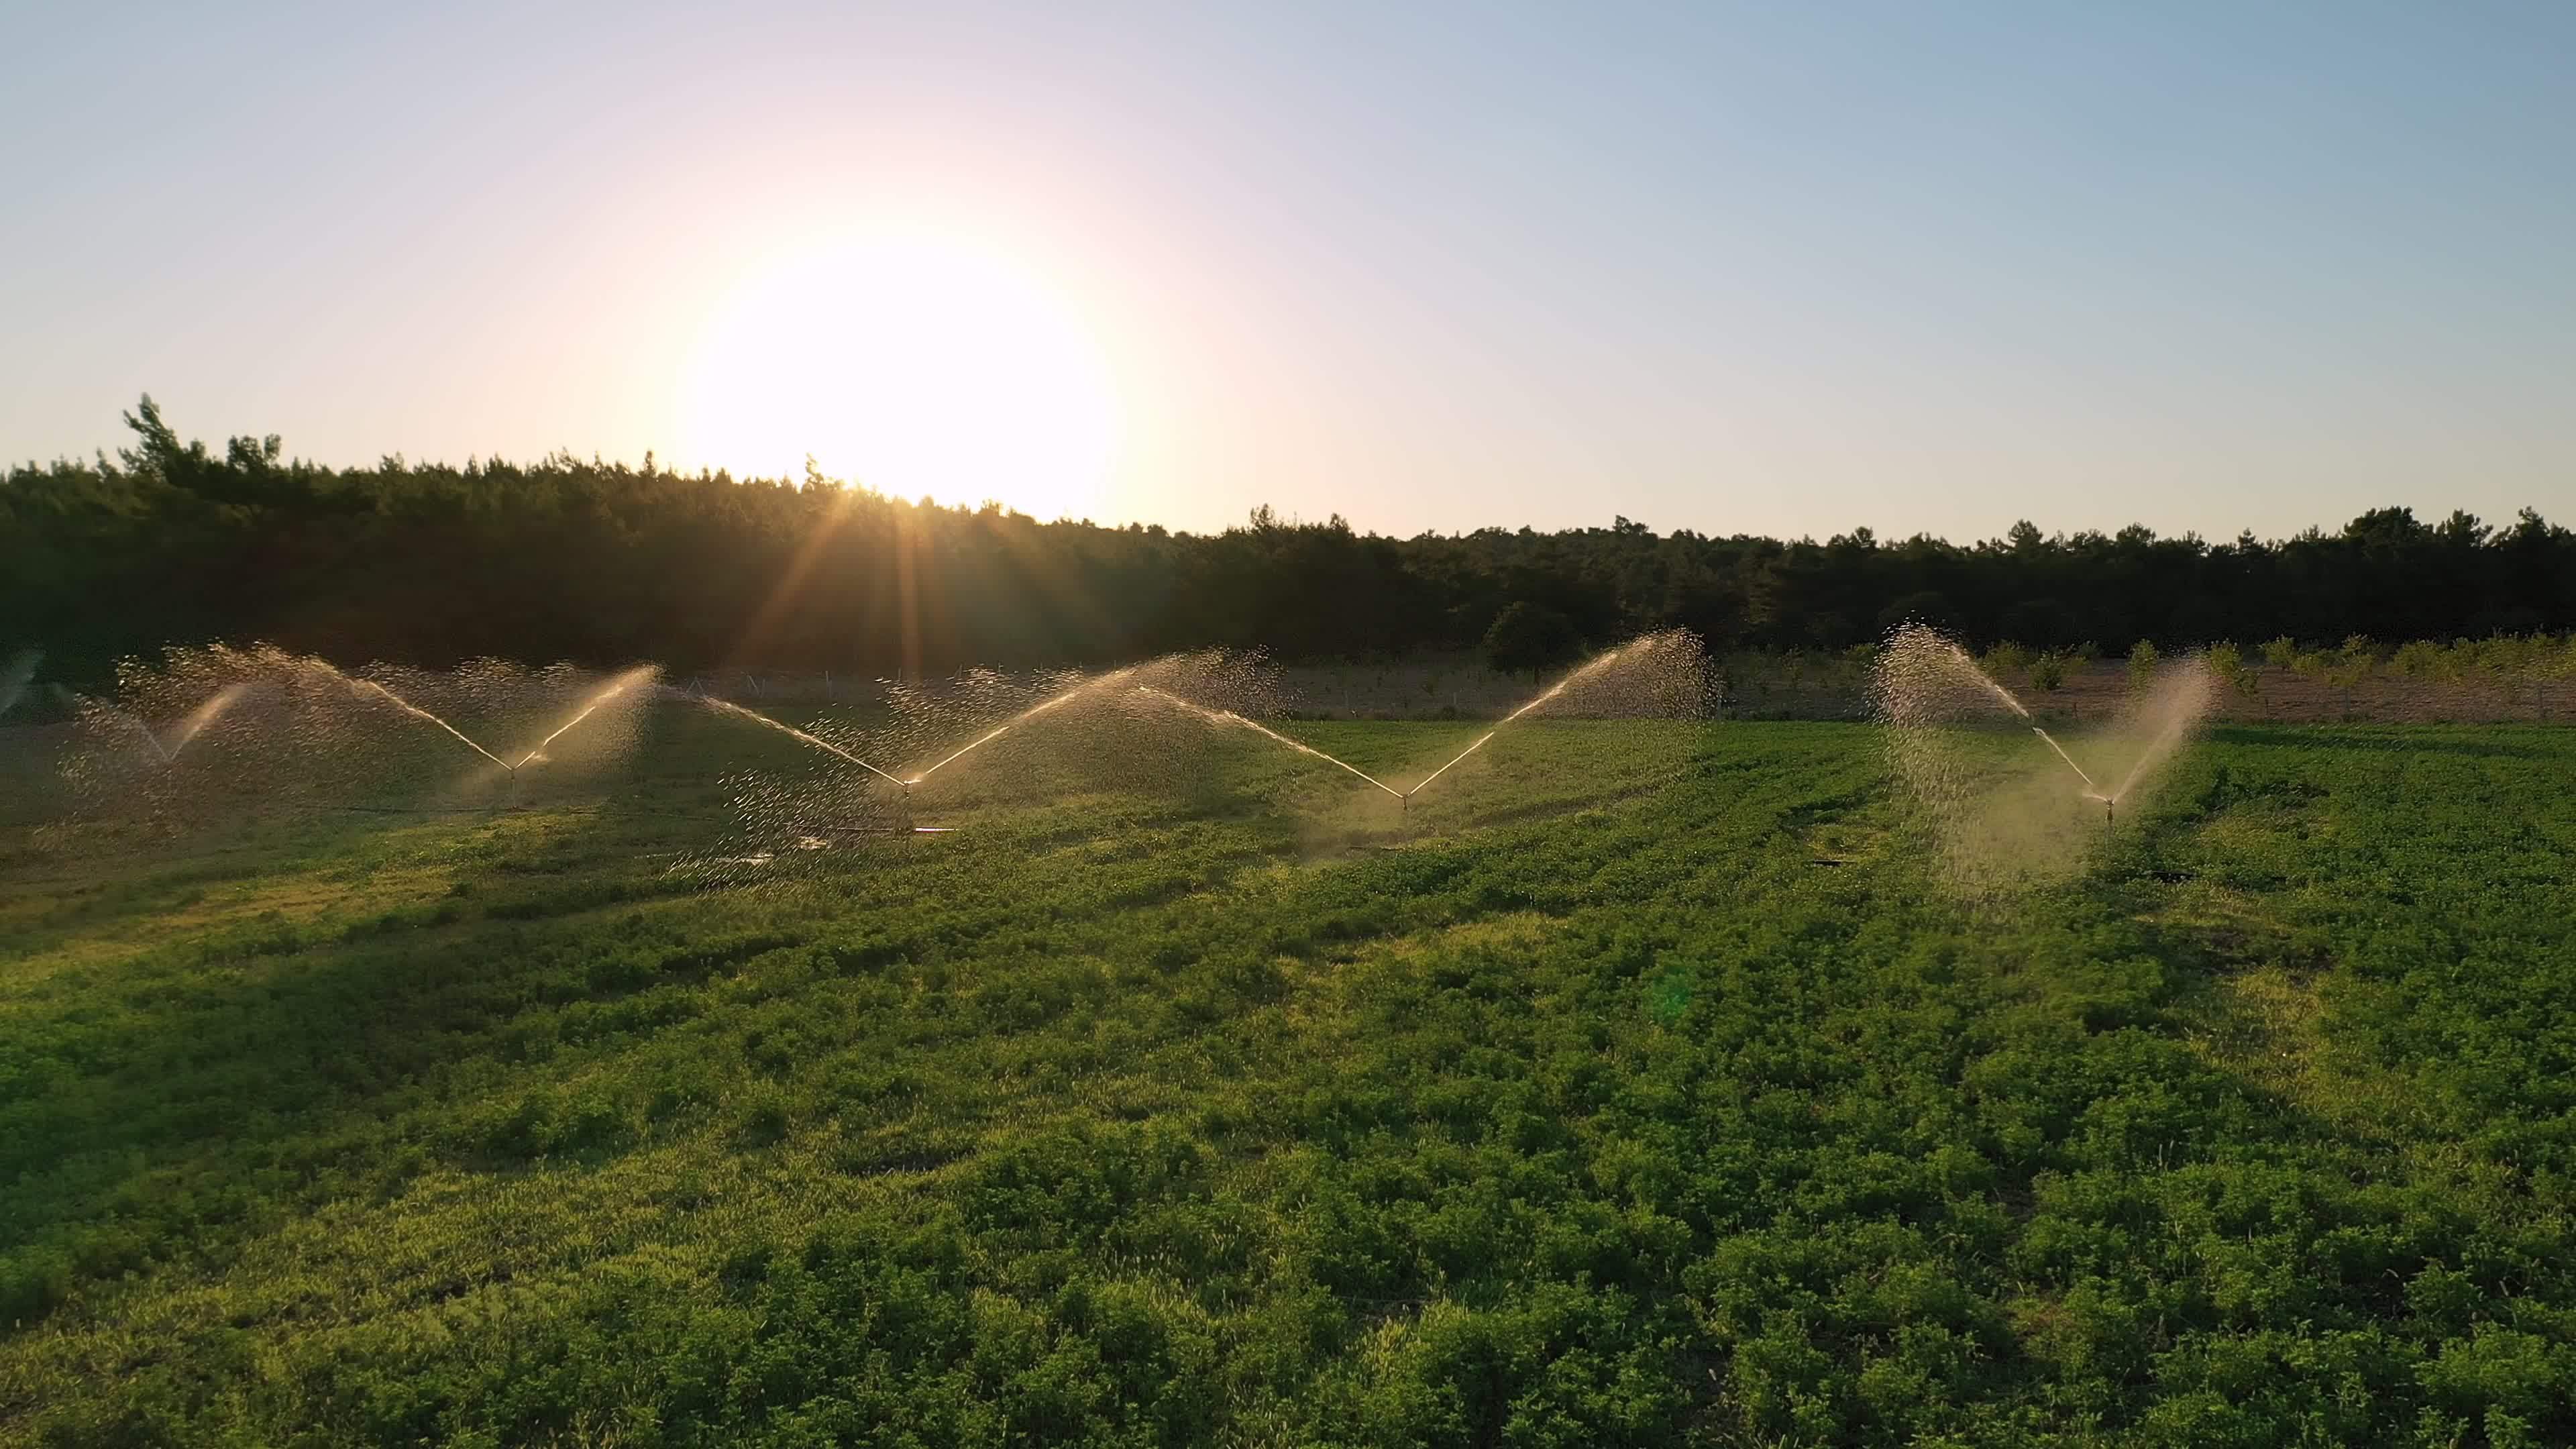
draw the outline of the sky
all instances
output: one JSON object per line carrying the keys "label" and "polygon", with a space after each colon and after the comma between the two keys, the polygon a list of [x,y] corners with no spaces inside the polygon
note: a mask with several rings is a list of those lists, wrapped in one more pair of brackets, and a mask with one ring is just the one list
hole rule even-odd
{"label": "sky", "polygon": [[896,494],[1208,530],[1260,506],[1390,533],[1643,523],[1720,534],[1994,537],[2012,525],[2280,536],[2381,506],[2576,517],[2576,7],[2561,3],[1590,5],[996,5],[32,6],[0,3],[0,52],[11,56],[0,161],[0,458],[37,461],[120,444],[120,414],[148,391],[184,436],[280,433],[289,453],[335,464],[572,454],[779,475],[817,467]]}

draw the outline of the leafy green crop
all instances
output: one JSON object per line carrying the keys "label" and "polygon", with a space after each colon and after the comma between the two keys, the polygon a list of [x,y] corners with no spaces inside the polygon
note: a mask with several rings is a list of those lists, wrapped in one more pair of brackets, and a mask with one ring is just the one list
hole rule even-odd
{"label": "leafy green crop", "polygon": [[[2004,903],[1945,897],[1865,726],[1536,724],[1507,733],[1397,817],[1389,800],[1253,741],[1221,737],[1168,787],[1017,789],[997,775],[915,803],[957,833],[786,855],[716,876],[671,869],[725,829],[716,725],[663,720],[626,788],[496,815],[284,817],[169,843],[111,824],[11,836],[0,892],[0,1441],[73,1444],[1198,1444],[2546,1444],[2576,1439],[2576,970],[2565,923],[2576,918],[2576,738],[2541,728],[2227,729],[2192,749],[2088,872]],[[1465,725],[1301,725],[1302,736],[1375,772],[1444,758],[1479,732]]]}

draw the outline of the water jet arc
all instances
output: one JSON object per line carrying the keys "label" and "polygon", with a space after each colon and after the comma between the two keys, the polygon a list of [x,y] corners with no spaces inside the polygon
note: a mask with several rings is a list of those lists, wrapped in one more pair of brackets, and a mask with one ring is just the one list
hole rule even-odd
{"label": "water jet arc", "polygon": [[2100,795],[2100,788],[2096,783],[2049,734],[2045,729],[2034,724],[2031,731],[2040,738],[2078,775],[2093,798],[2106,798]]}
{"label": "water jet arc", "polygon": [[1489,730],[1458,755],[1443,764],[1403,793],[1407,800],[1413,794],[1483,747],[1499,730],[1499,726],[1494,730]]}
{"label": "water jet arc", "polygon": [[2119,785],[2106,800],[2106,805],[2125,797],[2151,767],[2158,763],[2192,724],[2190,716],[2178,714],[2153,740]]}
{"label": "water jet arc", "polygon": [[545,750],[557,739],[584,721],[601,706],[649,676],[653,671],[652,666],[644,666],[629,671],[613,680],[603,689],[591,697],[571,718],[547,735],[523,755],[514,770],[542,758]]}
{"label": "water jet arc", "polygon": [[2091,798],[2102,798],[2100,787],[2045,729],[2036,723],[2029,709],[2009,690],[1991,676],[1955,641],[1941,638],[1940,643],[1950,657],[1991,694],[2024,722],[2082,781]]}
{"label": "water jet arc", "polygon": [[824,751],[862,768],[896,785],[908,788],[910,783],[847,751],[807,732],[759,713],[703,693],[689,693],[687,697],[718,711],[734,715],[787,734],[810,746]]}
{"label": "water jet arc", "polygon": [[166,741],[137,715],[122,709],[113,709],[116,716],[148,742],[165,768],[175,764],[178,757],[195,737],[250,689],[247,683],[234,683],[219,689],[174,727],[172,740]]}
{"label": "water jet arc", "polygon": [[1016,715],[979,737],[899,783],[908,786],[922,783],[943,767],[1000,737],[1016,726],[1056,708],[1089,690],[1112,682],[1133,673],[1135,666],[1129,666],[1083,682]]}
{"label": "water jet arc", "polygon": [[1409,793],[1398,790],[1343,760],[1272,730],[1234,711],[1212,709],[1149,686],[1137,686],[1134,692],[1158,699],[1194,713],[1214,723],[1235,725],[1248,728],[1295,751],[1320,759],[1344,770],[1384,792],[1401,800]]}
{"label": "water jet arc", "polygon": [[115,711],[118,717],[146,740],[165,767],[174,762],[175,755],[162,744],[158,736],[144,721],[132,714],[120,709]]}
{"label": "water jet arc", "polygon": [[358,693],[372,691],[404,712],[437,727],[479,755],[514,774],[516,768],[469,737],[442,718],[412,703],[376,681],[348,675],[316,657],[305,661],[307,665],[336,677]]}
{"label": "water jet arc", "polygon": [[208,726],[250,690],[250,684],[238,682],[221,688],[180,723],[174,741],[168,746],[167,758],[172,761]]}
{"label": "water jet arc", "polygon": [[1625,653],[1628,645],[1606,652],[1569,673],[1553,686],[1522,704],[1461,752],[1400,794],[1407,799],[1480,749],[1505,727],[1556,697],[1578,680],[1609,666]]}

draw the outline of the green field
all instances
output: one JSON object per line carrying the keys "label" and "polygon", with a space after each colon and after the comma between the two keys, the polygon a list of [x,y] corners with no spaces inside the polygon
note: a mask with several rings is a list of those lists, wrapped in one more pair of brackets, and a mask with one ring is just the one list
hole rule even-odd
{"label": "green field", "polygon": [[[1245,739],[1032,746],[915,803],[957,833],[758,854],[734,842],[727,771],[803,769],[794,749],[680,713],[654,717],[622,770],[542,787],[507,813],[329,809],[201,799],[181,818],[6,826],[0,870],[0,1441],[54,1444],[2323,1444],[2576,1443],[2576,733],[2537,727],[2225,728],[2202,740],[2083,871],[2005,899],[1965,903],[1943,890],[1866,725],[1535,723],[1509,732],[1403,820],[1360,782]],[[1296,730],[1366,768],[1413,769],[1474,737],[1476,724],[1316,723]]]}

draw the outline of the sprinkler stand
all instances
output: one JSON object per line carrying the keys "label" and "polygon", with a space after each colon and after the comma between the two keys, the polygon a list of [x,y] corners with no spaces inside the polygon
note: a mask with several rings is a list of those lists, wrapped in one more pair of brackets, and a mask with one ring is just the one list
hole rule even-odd
{"label": "sprinkler stand", "polygon": [[843,825],[822,827],[835,834],[850,836],[903,836],[952,833],[955,827],[918,825],[913,812],[910,789],[919,780],[898,780],[899,800],[892,820],[883,823],[864,825]]}

